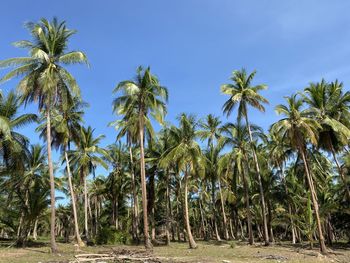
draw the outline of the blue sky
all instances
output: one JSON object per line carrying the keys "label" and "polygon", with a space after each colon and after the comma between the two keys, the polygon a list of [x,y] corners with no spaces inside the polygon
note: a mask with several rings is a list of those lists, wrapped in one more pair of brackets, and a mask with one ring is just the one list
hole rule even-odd
{"label": "blue sky", "polygon": [[[119,81],[132,78],[138,65],[150,65],[153,71],[159,78],[162,84],[168,87],[170,96],[167,120],[173,122],[180,112],[190,112],[202,117],[211,112],[222,117],[221,107],[227,97],[220,94],[219,86],[227,82],[232,70],[244,67],[250,70],[257,69],[256,82],[267,84],[269,88],[263,94],[270,102],[265,114],[251,111],[251,120],[265,129],[278,118],[274,112],[274,106],[283,102],[283,97],[303,88],[311,81],[318,81],[323,77],[330,81],[337,78],[343,81],[347,90],[350,83],[350,66],[348,61],[350,54],[350,28],[350,1],[329,1],[319,0],[301,1],[259,0],[253,1],[215,0],[186,0],[168,1],[164,0],[92,1],[46,1],[27,1],[23,0],[2,2],[0,21],[1,34],[0,49],[0,59],[26,55],[25,51],[12,47],[11,43],[18,40],[28,39],[29,35],[23,25],[27,21],[37,21],[42,17],[51,18],[55,16],[62,20],[66,20],[68,27],[79,30],[77,34],[71,38],[70,49],[81,50],[87,53],[91,65],[89,69],[84,66],[75,66],[70,68],[81,88],[83,97],[91,106],[86,112],[86,123],[94,127],[97,134],[106,134],[104,145],[114,142],[116,133],[113,128],[107,127],[108,123],[116,119],[112,112],[112,90]],[[34,142],[39,141],[31,126],[22,130]],[[17,85],[17,80],[13,80],[0,87],[6,92]],[[27,108],[27,111],[36,111],[36,104]]]}

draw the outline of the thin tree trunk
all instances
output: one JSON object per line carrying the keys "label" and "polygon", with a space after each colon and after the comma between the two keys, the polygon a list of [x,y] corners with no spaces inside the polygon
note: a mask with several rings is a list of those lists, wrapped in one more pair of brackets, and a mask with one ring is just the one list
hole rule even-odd
{"label": "thin tree trunk", "polygon": [[305,171],[310,190],[311,194],[311,198],[314,208],[315,215],[316,217],[317,227],[319,238],[319,240],[320,250],[322,254],[327,254],[327,250],[325,244],[324,239],[319,212],[319,207],[313,182],[309,169],[308,164],[303,146],[300,146],[299,148],[304,163]]}
{"label": "thin tree trunk", "polygon": [[197,248],[197,245],[193,238],[192,234],[191,229],[189,218],[188,197],[188,169],[187,167],[185,171],[184,182],[184,206],[185,217],[186,231],[188,236],[189,246],[192,250],[193,249]]}
{"label": "thin tree trunk", "polygon": [[87,181],[85,173],[83,178],[84,182],[84,228],[87,242],[89,239],[88,220],[88,204],[87,187]]}
{"label": "thin tree trunk", "polygon": [[75,234],[78,246],[80,247],[84,247],[85,245],[83,241],[81,239],[79,229],[77,211],[76,207],[75,196],[72,181],[72,177],[71,173],[69,160],[68,155],[66,149],[64,152],[66,161],[68,178],[68,182],[71,196],[71,198],[73,213],[74,224]]}
{"label": "thin tree trunk", "polygon": [[229,240],[229,236],[227,224],[227,219],[225,211],[224,201],[222,192],[220,178],[218,181],[219,191],[221,202],[221,206],[223,217],[223,222],[224,234],[224,238],[227,240]]}
{"label": "thin tree trunk", "polygon": [[213,217],[213,221],[214,227],[216,238],[219,241],[221,241],[221,238],[218,231],[216,219],[216,208],[215,191],[215,180],[212,178],[211,182],[212,188],[211,187],[212,203]]}
{"label": "thin tree trunk", "polygon": [[140,111],[139,119],[139,123],[140,155],[140,159],[141,181],[142,202],[143,212],[144,234],[145,244],[145,248],[147,249],[151,249],[154,247],[153,246],[150,240],[149,233],[148,215],[147,210],[147,197],[146,180],[145,169],[144,148],[144,118],[143,113],[144,112]]}
{"label": "thin tree trunk", "polygon": [[138,242],[139,242],[138,229],[138,217],[139,219],[138,212],[138,204],[136,188],[135,177],[133,161],[132,147],[130,145],[129,150],[130,159],[131,173],[131,181],[133,200],[133,210],[132,227],[133,239]]}
{"label": "thin tree trunk", "polygon": [[46,115],[47,123],[46,131],[47,141],[47,145],[48,165],[49,169],[50,185],[50,204],[51,208],[50,229],[50,234],[51,252],[54,253],[58,253],[58,249],[55,238],[55,222],[56,218],[55,213],[55,181],[53,169],[51,145],[51,122],[50,109],[50,105],[47,105]]}
{"label": "thin tree trunk", "polygon": [[170,243],[170,230],[171,226],[170,221],[170,208],[171,204],[170,197],[170,191],[169,187],[170,179],[170,174],[168,170],[166,170],[166,245],[169,245]]}
{"label": "thin tree trunk", "polygon": [[266,211],[266,207],[264,193],[261,176],[259,163],[258,160],[255,147],[253,143],[252,133],[251,130],[247,112],[246,112],[245,116],[246,124],[248,129],[250,142],[253,154],[254,163],[255,163],[258,180],[261,205],[263,221],[263,228],[265,245],[268,246],[269,244],[269,237],[267,223]]}
{"label": "thin tree trunk", "polygon": [[243,185],[244,189],[245,199],[247,214],[248,233],[249,239],[249,244],[252,245],[254,244],[254,239],[252,227],[252,220],[250,208],[249,198],[248,185],[246,176],[245,171],[245,167],[242,167],[242,173]]}

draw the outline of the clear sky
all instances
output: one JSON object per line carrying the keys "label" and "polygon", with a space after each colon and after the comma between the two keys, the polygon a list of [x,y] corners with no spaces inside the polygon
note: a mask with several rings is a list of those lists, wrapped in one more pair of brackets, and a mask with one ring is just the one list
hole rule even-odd
{"label": "clear sky", "polygon": [[[221,106],[227,98],[220,94],[220,85],[228,82],[232,70],[244,67],[249,71],[257,69],[256,82],[267,84],[269,88],[262,94],[269,99],[270,103],[265,114],[252,111],[250,120],[266,129],[278,118],[274,112],[274,106],[284,101],[282,97],[304,88],[310,81],[318,81],[323,77],[330,81],[337,78],[344,82],[347,91],[350,84],[350,67],[349,63],[350,49],[350,2],[317,0],[304,1],[258,0],[253,1],[217,0],[136,0],[84,1],[80,0],[38,1],[4,1],[1,6],[0,27],[1,31],[0,52],[0,59],[26,55],[24,51],[11,46],[12,42],[30,37],[23,25],[26,21],[37,21],[42,17],[50,19],[54,16],[66,21],[69,28],[79,30],[71,39],[70,49],[83,50],[88,56],[91,68],[79,65],[70,68],[81,88],[83,97],[91,106],[86,112],[86,123],[94,127],[97,134],[105,134],[104,146],[115,141],[115,130],[106,125],[117,118],[112,113],[112,90],[119,81],[132,78],[138,65],[151,66],[152,70],[169,90],[168,121],[174,122],[175,117],[181,112],[190,112],[202,117],[211,112],[222,117]],[[35,142],[38,140],[32,125],[22,131]],[[1,87],[5,93],[16,86],[17,80],[12,80]],[[27,111],[36,111],[36,106],[27,107]]]}

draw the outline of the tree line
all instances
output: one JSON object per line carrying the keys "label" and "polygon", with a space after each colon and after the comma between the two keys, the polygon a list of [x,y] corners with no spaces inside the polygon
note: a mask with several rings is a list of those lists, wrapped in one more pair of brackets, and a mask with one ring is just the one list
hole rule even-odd
{"label": "tree line", "polygon": [[[82,100],[78,84],[65,66],[73,64],[88,64],[87,57],[82,51],[68,51],[68,40],[77,32],[67,28],[65,23],[54,19],[50,21],[43,19],[36,23],[26,23],[32,39],[16,42],[14,46],[28,50],[29,56],[0,60],[0,68],[12,68],[0,80],[4,82],[14,78],[20,78],[16,90],[0,96],[0,201],[0,237],[14,239],[17,246],[25,246],[29,241],[49,234],[52,252],[58,252],[56,239],[61,238],[67,242],[73,236],[78,245],[113,243],[144,242],[146,249],[161,243],[169,244],[173,241],[187,241],[190,248],[197,248],[196,240],[246,240],[250,245],[257,241],[268,245],[278,240],[296,243],[308,242],[312,246],[317,241],[321,252],[327,254],[326,246],[350,238],[349,182],[350,94],[339,81],[310,83],[305,89],[285,98],[285,103],[274,107],[280,119],[266,131],[251,122],[249,113],[252,108],[264,113],[268,100],[260,94],[267,86],[254,83],[255,71],[249,73],[244,69],[233,71],[228,84],[223,84],[220,89],[227,99],[222,107],[227,123],[212,114],[200,118],[188,113],[180,113],[175,124],[166,121],[168,90],[148,68],[138,67],[132,79],[119,82],[114,90],[113,111],[118,117],[108,125],[116,128],[116,142],[106,147],[101,146],[104,135],[97,136],[93,127],[84,125],[84,111],[88,104]],[[36,131],[46,144],[34,144],[19,130],[28,123],[37,123]],[[64,192],[71,201],[57,207],[55,194],[57,189]],[[38,107],[38,114],[22,113],[22,107],[34,102]],[[108,170],[108,176],[94,176],[99,165]],[[58,151],[61,157],[57,163],[52,161],[52,149]],[[162,128],[158,132],[153,129],[154,122],[160,123]],[[60,171],[63,177],[54,177]]]}

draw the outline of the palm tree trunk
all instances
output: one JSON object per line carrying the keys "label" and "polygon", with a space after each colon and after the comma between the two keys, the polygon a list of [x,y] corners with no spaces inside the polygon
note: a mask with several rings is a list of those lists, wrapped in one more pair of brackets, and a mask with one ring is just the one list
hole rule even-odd
{"label": "palm tree trunk", "polygon": [[220,178],[218,181],[219,191],[221,202],[221,206],[223,217],[224,236],[225,239],[228,240],[229,240],[229,236],[227,222],[227,218],[226,216],[224,203],[223,196],[222,192]]}
{"label": "palm tree trunk", "polygon": [[259,163],[258,160],[255,147],[253,143],[252,133],[251,130],[247,112],[246,112],[245,116],[246,124],[248,129],[250,142],[253,154],[254,163],[255,163],[258,180],[261,205],[263,221],[263,228],[265,245],[268,246],[269,244],[269,238],[267,222],[266,211],[266,207],[264,193],[261,176]]}
{"label": "palm tree trunk", "polygon": [[190,223],[189,219],[188,200],[188,168],[186,167],[184,178],[184,209],[185,217],[186,231],[188,236],[189,246],[192,250],[193,249],[197,248],[197,245],[194,240],[192,235]]}
{"label": "palm tree trunk", "polygon": [[171,226],[170,221],[171,220],[170,215],[170,208],[171,204],[170,197],[170,191],[169,187],[170,179],[170,174],[168,170],[166,170],[166,245],[169,245],[170,243],[170,230]]}
{"label": "palm tree trunk", "polygon": [[36,242],[37,238],[37,230],[38,222],[38,218],[36,218],[34,223],[33,232],[33,238]]}
{"label": "palm tree trunk", "polygon": [[71,196],[71,198],[73,213],[74,224],[75,234],[77,241],[78,246],[80,247],[84,247],[85,245],[83,241],[81,239],[79,231],[78,219],[76,206],[75,197],[72,181],[72,177],[71,173],[69,160],[68,155],[66,149],[64,151],[67,169],[68,178],[68,182]]}
{"label": "palm tree trunk", "polygon": [[83,184],[84,182],[84,228],[87,242],[89,239],[88,221],[88,203],[87,186],[87,181],[86,176],[85,174],[83,180],[84,180]]}
{"label": "palm tree trunk", "polygon": [[221,241],[221,239],[218,231],[216,219],[216,208],[215,191],[215,182],[214,178],[212,178],[211,182],[212,188],[211,186],[212,203],[213,219],[214,228],[215,232],[216,238],[218,241]]}
{"label": "palm tree trunk", "polygon": [[340,176],[344,184],[345,189],[348,200],[350,203],[350,190],[344,175],[343,170],[340,165],[336,156],[336,154],[332,143],[329,143],[330,145],[333,157],[338,169],[339,173]]}
{"label": "palm tree trunk", "polygon": [[47,123],[46,131],[47,141],[47,145],[48,165],[49,169],[50,185],[50,201],[51,211],[50,230],[50,234],[51,252],[54,253],[58,253],[58,249],[55,238],[55,219],[56,221],[55,212],[55,181],[53,169],[51,145],[51,122],[50,109],[50,105],[47,105],[46,115]]}
{"label": "palm tree trunk", "polygon": [[[254,239],[252,227],[252,218],[250,208],[249,198],[248,185],[246,176],[245,172],[245,168],[243,165],[242,170],[242,177],[244,190],[246,207],[247,213],[248,234],[249,238],[249,244],[252,245],[254,244]],[[245,158],[246,160],[246,155]]]}
{"label": "palm tree trunk", "polygon": [[[292,209],[290,204],[288,201],[288,211],[290,219],[291,225],[292,243],[293,244],[297,243],[296,242],[296,233],[294,224],[292,216]],[[288,197],[289,193],[285,178],[284,177],[284,171],[283,166],[284,165],[280,164],[281,180],[284,186],[285,192]]]}
{"label": "palm tree trunk", "polygon": [[132,227],[133,239],[138,242],[139,241],[138,230],[138,207],[137,196],[135,178],[134,167],[133,163],[133,159],[132,148],[130,144],[129,149],[130,160],[131,172],[131,183],[133,199],[133,208]]}
{"label": "palm tree trunk", "polygon": [[306,157],[305,150],[303,146],[300,146],[299,149],[304,163],[305,171],[310,190],[311,194],[311,198],[313,205],[316,218],[318,234],[319,236],[319,240],[320,250],[322,254],[327,254],[327,250],[325,244],[324,239],[319,212],[319,207],[313,182],[308,165],[308,163]]}
{"label": "palm tree trunk", "polygon": [[144,112],[140,111],[139,120],[139,129],[140,151],[140,159],[141,181],[142,202],[143,212],[144,234],[145,244],[145,248],[147,249],[151,249],[154,247],[153,246],[150,240],[149,233],[148,215],[147,210],[147,197],[146,180],[145,169],[144,148],[144,118],[143,113]]}

